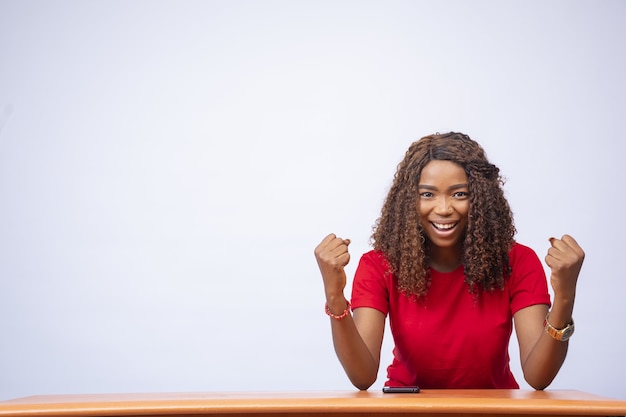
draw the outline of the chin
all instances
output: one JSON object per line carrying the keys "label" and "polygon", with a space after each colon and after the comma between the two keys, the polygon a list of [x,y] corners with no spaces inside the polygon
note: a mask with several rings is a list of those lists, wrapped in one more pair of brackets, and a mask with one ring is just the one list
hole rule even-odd
{"label": "chin", "polygon": [[448,239],[442,239],[436,238],[434,239],[430,237],[428,239],[431,246],[432,247],[440,248],[444,249],[455,248],[459,248],[463,245],[461,239],[456,239],[452,240]]}

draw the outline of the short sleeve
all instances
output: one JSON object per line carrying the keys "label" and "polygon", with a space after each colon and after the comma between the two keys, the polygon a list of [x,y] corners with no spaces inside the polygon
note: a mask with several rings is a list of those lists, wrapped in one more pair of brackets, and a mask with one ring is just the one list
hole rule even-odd
{"label": "short sleeve", "polygon": [[530,248],[516,243],[510,253],[510,262],[512,269],[512,273],[508,283],[511,313],[514,314],[518,311],[524,308],[532,305],[541,304],[551,305],[546,276],[542,265],[536,253]]}
{"label": "short sleeve", "polygon": [[361,258],[355,274],[352,289],[352,297],[351,302],[353,310],[360,307],[368,307],[376,309],[387,315],[389,308],[389,287],[391,284],[391,275],[388,271],[388,265],[384,257],[380,252],[375,251],[371,251],[364,254]]}

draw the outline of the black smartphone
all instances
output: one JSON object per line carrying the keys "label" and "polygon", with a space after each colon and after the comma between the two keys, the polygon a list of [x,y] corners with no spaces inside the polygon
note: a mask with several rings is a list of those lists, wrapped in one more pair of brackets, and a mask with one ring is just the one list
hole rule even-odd
{"label": "black smartphone", "polygon": [[396,387],[384,386],[382,390],[384,394],[385,393],[418,393],[420,392],[420,388],[416,386],[406,386]]}

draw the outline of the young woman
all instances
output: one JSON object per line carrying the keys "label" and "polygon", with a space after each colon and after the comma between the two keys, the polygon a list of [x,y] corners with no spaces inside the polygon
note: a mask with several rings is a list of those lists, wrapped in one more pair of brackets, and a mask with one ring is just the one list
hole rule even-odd
{"label": "young woman", "polygon": [[543,389],[551,383],[563,363],[574,324],[572,317],[577,279],[585,253],[572,237],[553,238],[545,260],[551,271],[550,282],[555,296],[551,302],[542,264],[533,250],[514,241],[515,230],[511,210],[504,196],[499,169],[488,161],[482,147],[466,135],[454,132],[427,136],[412,144],[399,166],[372,236],[373,250],[363,255],[356,270],[350,304],[345,297],[346,275],[344,269],[350,259],[348,248],[350,241],[330,234],[314,250],[323,279],[326,298],[326,312],[330,317],[335,351],[351,382],[359,389],[368,389],[375,381],[378,373],[385,321],[388,314],[395,346],[393,362],[388,367],[387,386],[417,386],[424,388],[519,388],[509,366],[508,346],[514,322],[525,380],[535,389]]}

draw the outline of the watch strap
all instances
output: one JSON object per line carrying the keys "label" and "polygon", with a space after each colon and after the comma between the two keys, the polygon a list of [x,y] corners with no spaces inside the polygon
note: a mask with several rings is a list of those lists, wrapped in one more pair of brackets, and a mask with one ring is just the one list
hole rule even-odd
{"label": "watch strap", "polygon": [[549,312],[544,320],[544,328],[547,333],[553,338],[558,341],[567,341],[573,334],[575,329],[574,320],[571,321],[566,327],[562,329],[558,329],[551,325],[548,319]]}

